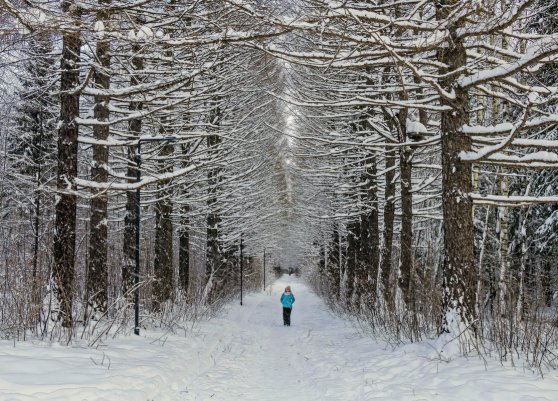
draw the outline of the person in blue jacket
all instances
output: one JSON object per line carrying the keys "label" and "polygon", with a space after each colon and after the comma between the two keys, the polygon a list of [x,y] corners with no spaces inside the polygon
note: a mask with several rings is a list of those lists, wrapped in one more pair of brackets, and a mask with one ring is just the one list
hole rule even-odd
{"label": "person in blue jacket", "polygon": [[292,310],[292,306],[295,302],[295,298],[291,291],[291,290],[290,286],[286,286],[284,293],[281,296],[281,301],[283,308],[283,317],[284,325],[286,326],[290,326],[290,318]]}

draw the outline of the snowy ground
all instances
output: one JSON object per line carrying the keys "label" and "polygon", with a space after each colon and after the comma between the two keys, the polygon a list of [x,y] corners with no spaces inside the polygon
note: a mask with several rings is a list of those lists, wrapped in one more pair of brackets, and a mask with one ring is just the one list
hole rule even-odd
{"label": "snowy ground", "polygon": [[[295,278],[287,276],[276,282],[267,293],[248,296],[243,307],[232,305],[218,318],[200,324],[193,333],[170,335],[151,333],[111,340],[103,349],[96,350],[77,346],[69,347],[41,344],[0,342],[0,400],[150,400],[275,401],[279,400],[300,401],[420,400],[467,401],[472,400],[537,401],[558,399],[558,372],[549,373],[544,380],[527,371],[502,367],[496,361],[485,364],[477,358],[457,358],[448,363],[440,360],[428,343],[412,344],[395,349],[357,334],[350,324],[329,314],[323,302]],[[283,327],[279,295],[286,284],[291,284],[296,298],[290,327]]]}

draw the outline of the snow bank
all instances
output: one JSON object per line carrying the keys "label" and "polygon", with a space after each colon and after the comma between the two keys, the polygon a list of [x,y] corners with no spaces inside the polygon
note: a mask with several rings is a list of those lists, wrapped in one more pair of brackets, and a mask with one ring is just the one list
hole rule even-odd
{"label": "snow bank", "polygon": [[[0,400],[131,400],[170,400],[172,395],[179,393],[182,388],[186,371],[200,366],[199,360],[205,355],[193,352],[195,344],[202,349],[199,339],[151,332],[139,337],[131,336],[109,341],[107,346],[92,349],[85,346],[75,345],[69,347],[53,344],[27,342],[19,343],[0,342]],[[183,350],[190,350],[189,355],[184,355]]]}

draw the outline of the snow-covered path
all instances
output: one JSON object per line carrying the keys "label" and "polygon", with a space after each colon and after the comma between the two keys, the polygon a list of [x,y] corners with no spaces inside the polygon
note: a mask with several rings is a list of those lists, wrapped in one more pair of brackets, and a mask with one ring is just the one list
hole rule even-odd
{"label": "snow-covered path", "polygon": [[[333,318],[327,311],[323,302],[296,279],[287,276],[274,284],[266,294],[251,295],[245,301],[243,307],[236,307],[227,314],[229,336],[221,345],[222,352],[216,357],[214,366],[188,380],[187,391],[194,396],[185,399],[200,400],[212,399],[223,400],[275,400],[284,399],[297,400],[358,399],[357,394],[349,390],[349,382],[330,380],[333,372],[342,368],[345,352],[337,347],[337,342],[328,333],[343,332],[341,340],[349,342],[352,331],[344,321]],[[284,327],[282,321],[282,310],[279,301],[280,294],[287,283],[292,285],[296,300],[293,310],[291,327]],[[340,398],[339,390],[345,390],[346,397]]]}
{"label": "snow-covered path", "polygon": [[[430,343],[411,344],[395,348],[371,338],[358,335],[350,323],[329,313],[323,302],[295,277],[284,276],[270,287],[267,292],[248,295],[243,305],[231,304],[217,317],[199,324],[193,332],[171,334],[157,331],[143,331],[141,337],[131,336],[108,340],[100,349],[92,349],[77,343],[69,347],[32,342],[12,343],[0,340],[0,401],[23,401],[36,400],[185,401],[380,401],[554,401],[558,399],[558,372],[549,372],[543,380],[520,366],[514,369],[502,366],[496,361],[488,361],[487,366],[478,358],[456,358],[448,362],[443,361]],[[296,298],[290,327],[283,327],[279,297],[286,284],[291,284]]]}

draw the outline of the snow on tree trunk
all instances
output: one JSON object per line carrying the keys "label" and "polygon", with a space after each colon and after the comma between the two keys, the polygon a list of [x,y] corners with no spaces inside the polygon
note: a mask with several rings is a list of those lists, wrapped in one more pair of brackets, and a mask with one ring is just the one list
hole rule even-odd
{"label": "snow on tree trunk", "polygon": [[[136,196],[135,191],[126,191],[126,199],[124,223],[124,235],[123,244],[124,262],[122,268],[122,294],[126,294],[127,299],[131,301],[132,297],[131,290],[134,284],[134,273],[136,244]],[[135,86],[142,82],[140,75],[144,67],[144,61],[141,55],[141,46],[135,44],[131,46],[133,55],[131,62],[133,68],[130,80],[130,85]],[[128,183],[132,183],[136,181],[136,160],[137,146],[129,146],[127,157],[127,171]],[[139,117],[130,119],[128,126],[128,131],[131,138],[139,138],[142,132],[142,119]],[[129,105],[129,109],[131,113],[137,112],[143,110],[143,103],[139,98],[142,95],[136,95],[137,98],[132,98]]]}
{"label": "snow on tree trunk", "polygon": [[[186,203],[182,208],[181,212],[182,216],[180,222],[180,228],[178,232],[179,236],[179,249],[178,272],[179,287],[184,293],[188,292],[190,269],[190,218],[189,220],[190,206]],[[186,188],[183,193],[184,199],[189,196]]]}
{"label": "snow on tree trunk", "polygon": [[[384,200],[383,223],[383,241],[381,253],[381,268],[380,272],[381,290],[385,302],[388,307],[392,307],[393,297],[392,289],[390,285],[390,278],[392,270],[392,258],[393,238],[395,211],[395,195],[396,191],[395,178],[396,154],[397,150],[393,147],[387,146],[385,152],[385,187]],[[385,116],[386,122],[392,133],[394,129],[391,116]]]}
{"label": "snow on tree trunk", "polygon": [[[221,169],[217,167],[211,167],[208,173],[208,195],[207,202],[208,212],[206,222],[207,226],[206,249],[206,280],[208,288],[205,290],[211,302],[212,294],[219,291],[224,268],[221,262],[221,251],[219,243],[219,229],[220,217],[217,209],[218,193],[218,189]],[[212,107],[209,116],[209,122],[214,127],[218,127],[220,122],[220,108],[217,100],[210,103]],[[212,155],[216,155],[221,141],[220,135],[212,134],[207,137],[207,146]]]}
{"label": "snow on tree trunk", "polygon": [[327,254],[328,254],[328,260],[326,272],[327,278],[327,288],[333,293],[336,298],[340,298],[340,290],[341,288],[340,283],[341,279],[340,270],[341,270],[340,263],[340,232],[337,224],[333,224],[333,231]]}
{"label": "snow on tree trunk", "polygon": [[353,222],[347,226],[347,245],[346,268],[346,273],[345,294],[347,305],[352,305],[352,302],[355,290],[355,277],[358,261],[357,256],[358,238],[360,226],[359,222]]}
{"label": "snow on tree trunk", "polygon": [[[527,222],[531,212],[531,208],[529,208],[525,211],[522,211],[519,237],[518,241],[520,250],[520,260],[518,286],[518,291],[516,309],[516,321],[521,322],[524,317],[524,313],[526,277],[526,270],[529,241],[527,233]],[[529,189],[530,183],[528,187]]]}
{"label": "snow on tree trunk", "polygon": [[[471,150],[471,139],[461,133],[461,127],[469,122],[469,102],[468,91],[456,86],[452,75],[446,75],[442,83],[447,92],[456,94],[454,99],[442,98],[441,105],[449,106],[450,110],[441,112],[442,189],[444,237],[444,255],[442,275],[442,317],[441,332],[457,334],[474,321],[474,293],[475,283],[474,242],[472,214],[472,200],[469,195],[472,190],[472,171],[471,164],[460,159],[460,153]],[[454,40],[449,42],[446,48],[438,49],[438,60],[448,65],[448,68],[441,71],[447,74],[466,65],[466,51],[462,39],[457,38],[454,31],[450,31]],[[444,17],[448,10],[442,7],[438,12]]]}
{"label": "snow on tree trunk", "polygon": [[[72,313],[75,267],[76,217],[76,210],[75,179],[77,174],[78,126],[75,120],[79,115],[79,93],[74,92],[79,83],[79,66],[81,41],[79,29],[71,29],[67,28],[62,37],[61,82],[60,109],[60,127],[58,133],[58,152],[57,193],[54,243],[53,248],[54,262],[53,266],[54,290],[60,303],[59,318],[62,322],[62,327],[71,328],[73,323]],[[80,14],[74,1],[63,1],[62,10],[70,20],[76,20],[80,18]]]}
{"label": "snow on tree trunk", "polygon": [[[169,180],[161,180],[158,185],[158,199],[155,206],[155,241],[154,270],[156,280],[153,287],[155,309],[159,309],[161,304],[171,299],[173,295],[174,286],[173,263],[173,224],[171,218],[173,207],[171,200],[172,191]],[[159,155],[159,172],[164,173],[172,171],[172,157],[174,148],[172,144],[166,143],[163,147]]]}
{"label": "snow on tree trunk", "polygon": [[[187,294],[190,276],[190,205],[186,202],[181,208],[180,225],[178,231],[179,240],[178,261],[178,285],[183,294]],[[184,158],[183,167],[187,167],[190,163],[190,146],[187,144],[181,146],[181,151]],[[188,185],[183,185],[181,189],[181,197],[186,200],[189,196]]]}
{"label": "snow on tree trunk", "polygon": [[[508,289],[507,286],[507,282],[509,270],[509,259],[508,255],[509,241],[509,210],[504,206],[498,207],[499,231],[499,242],[500,264],[500,271],[498,287],[499,295],[498,299],[499,303],[499,313],[503,316],[506,312],[506,297]],[[509,194],[508,177],[503,175],[500,179],[500,194],[507,197]]]}
{"label": "snow on tree trunk", "polygon": [[[106,311],[108,302],[107,295],[108,276],[107,261],[108,213],[107,215],[108,197],[107,191],[92,189],[90,224],[89,258],[87,280],[88,304],[92,318],[97,318]],[[94,71],[94,83],[97,88],[110,89],[110,77],[107,72],[110,67],[110,41],[104,37],[104,32],[98,32],[99,38],[96,45],[96,56],[98,65]],[[93,146],[93,161],[91,169],[91,178],[93,182],[105,183],[109,180],[107,168],[109,160],[109,151],[107,146],[95,142]],[[95,95],[94,118],[100,122],[106,122],[109,118],[109,96]],[[109,136],[110,126],[97,124],[93,128],[93,136],[95,140],[105,141]],[[107,11],[103,9],[97,13],[97,22],[105,24],[110,19]],[[100,0],[100,7],[109,5],[111,0]]]}
{"label": "snow on tree trunk", "polygon": [[365,267],[363,274],[363,282],[364,302],[370,306],[374,306],[377,300],[377,296],[376,292],[379,263],[379,254],[380,250],[379,243],[379,224],[377,184],[376,180],[377,170],[375,154],[371,154],[366,163],[365,176],[368,183],[366,190],[366,203],[370,210],[363,216],[362,239],[363,263]]}
{"label": "snow on tree trunk", "polygon": [[[407,308],[413,310],[414,301],[412,298],[413,287],[415,284],[412,279],[414,267],[412,225],[413,212],[412,207],[413,198],[412,193],[412,168],[411,166],[412,150],[409,146],[402,146],[399,148],[401,199],[401,223],[400,246],[400,276],[399,285]],[[407,142],[406,122],[408,113],[406,109],[402,109],[399,113],[398,117],[399,121],[399,138],[402,143]]]}

